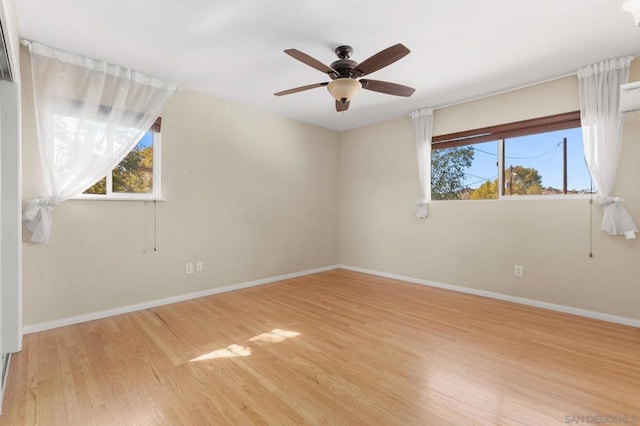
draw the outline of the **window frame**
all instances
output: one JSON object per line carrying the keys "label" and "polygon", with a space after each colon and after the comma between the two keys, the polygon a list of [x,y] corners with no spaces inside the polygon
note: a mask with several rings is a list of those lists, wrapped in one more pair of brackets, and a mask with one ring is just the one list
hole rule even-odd
{"label": "window frame", "polygon": [[107,185],[106,186],[106,194],[87,194],[83,193],[77,196],[72,198],[72,200],[91,200],[114,201],[162,201],[161,194],[161,120],[159,116],[158,118],[147,132],[152,132],[153,150],[152,175],[153,189],[152,193],[116,193],[112,192],[112,187],[113,171],[115,167],[108,172],[106,176]]}
{"label": "window frame", "polygon": [[[498,143],[498,200],[519,200],[590,199],[594,194],[567,194],[527,195],[505,195],[504,169],[505,159],[505,139],[576,128],[581,127],[580,110],[563,113],[475,129],[433,136],[431,146],[432,151],[441,149],[472,145],[479,143],[495,141]],[[447,201],[495,201],[495,198],[485,200],[431,200],[436,202]]]}

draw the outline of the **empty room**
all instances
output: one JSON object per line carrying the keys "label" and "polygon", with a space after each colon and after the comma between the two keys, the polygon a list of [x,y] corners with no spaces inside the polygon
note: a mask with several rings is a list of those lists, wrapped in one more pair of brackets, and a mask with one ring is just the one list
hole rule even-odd
{"label": "empty room", "polygon": [[640,0],[476,1],[401,0],[397,2],[196,1],[192,2],[0,0],[0,330],[1,364],[0,425],[640,425],[640,58]]}

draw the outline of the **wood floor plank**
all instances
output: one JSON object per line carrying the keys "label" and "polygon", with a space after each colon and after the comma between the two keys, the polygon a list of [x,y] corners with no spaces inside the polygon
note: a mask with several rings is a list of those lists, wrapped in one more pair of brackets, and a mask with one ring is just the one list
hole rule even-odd
{"label": "wood floor plank", "polygon": [[527,425],[566,424],[567,416],[611,415],[640,420],[640,329],[347,271],[335,270],[24,336],[23,351],[12,358],[0,425],[305,425]]}

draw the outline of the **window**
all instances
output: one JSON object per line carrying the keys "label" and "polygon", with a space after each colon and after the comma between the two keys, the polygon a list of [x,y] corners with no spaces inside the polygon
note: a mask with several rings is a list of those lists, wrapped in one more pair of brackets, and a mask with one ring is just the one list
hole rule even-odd
{"label": "window", "polygon": [[152,127],[118,165],[106,176],[85,191],[79,198],[86,199],[135,199],[151,200],[160,198],[160,125],[161,121],[159,117]]}
{"label": "window", "polygon": [[584,158],[579,112],[569,113],[434,137],[432,141],[432,200],[471,200],[496,199],[505,197],[541,196],[589,194],[595,192]]}
{"label": "window", "polygon": [[502,187],[502,195],[565,195],[593,193],[592,181],[584,160],[581,128],[574,128],[506,139],[504,141],[504,166],[505,174]]}

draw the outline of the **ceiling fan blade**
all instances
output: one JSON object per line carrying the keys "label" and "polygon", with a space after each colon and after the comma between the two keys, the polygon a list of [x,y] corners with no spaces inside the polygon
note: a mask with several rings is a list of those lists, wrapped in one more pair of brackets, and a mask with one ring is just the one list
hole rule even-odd
{"label": "ceiling fan blade", "polygon": [[408,97],[412,95],[415,91],[415,89],[410,87],[394,83],[382,81],[374,80],[363,79],[359,80],[362,85],[362,88],[365,89],[382,93],[399,96]]}
{"label": "ceiling fan blade", "polygon": [[288,49],[283,52],[296,59],[303,63],[331,76],[337,76],[336,71],[314,58],[296,49]]}
{"label": "ceiling fan blade", "polygon": [[410,49],[399,43],[381,51],[357,65],[351,72],[351,77],[358,77],[370,74],[397,61],[410,53]]}
{"label": "ceiling fan blade", "polygon": [[339,112],[345,111],[349,108],[350,102],[351,101],[342,102],[338,100],[336,100],[335,103],[336,107],[336,111]]}
{"label": "ceiling fan blade", "polygon": [[275,93],[273,94],[276,96],[280,96],[287,95],[303,91],[308,90],[319,87],[327,86],[330,83],[326,82],[322,82],[324,83],[317,83],[290,89],[283,91]]}

